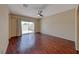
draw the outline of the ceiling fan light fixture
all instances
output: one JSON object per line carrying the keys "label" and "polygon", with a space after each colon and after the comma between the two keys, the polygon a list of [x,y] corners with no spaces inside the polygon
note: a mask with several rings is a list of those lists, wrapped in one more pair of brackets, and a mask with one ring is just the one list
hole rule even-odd
{"label": "ceiling fan light fixture", "polygon": [[37,16],[43,17],[42,12],[43,12],[40,8],[38,11],[38,15]]}
{"label": "ceiling fan light fixture", "polygon": [[36,16],[41,16],[39,14]]}

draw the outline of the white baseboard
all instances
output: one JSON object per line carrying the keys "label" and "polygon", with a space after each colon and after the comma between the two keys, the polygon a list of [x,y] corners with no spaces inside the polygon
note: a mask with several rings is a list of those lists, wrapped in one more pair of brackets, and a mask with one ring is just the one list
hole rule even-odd
{"label": "white baseboard", "polygon": [[0,54],[5,54],[9,43],[9,42],[8,40],[5,46],[5,48],[1,49],[0,50]]}

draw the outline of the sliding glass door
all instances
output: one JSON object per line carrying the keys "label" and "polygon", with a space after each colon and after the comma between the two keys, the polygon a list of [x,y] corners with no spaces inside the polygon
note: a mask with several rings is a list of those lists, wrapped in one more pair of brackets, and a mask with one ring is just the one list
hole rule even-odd
{"label": "sliding glass door", "polygon": [[34,22],[21,21],[22,34],[33,33],[34,33]]}

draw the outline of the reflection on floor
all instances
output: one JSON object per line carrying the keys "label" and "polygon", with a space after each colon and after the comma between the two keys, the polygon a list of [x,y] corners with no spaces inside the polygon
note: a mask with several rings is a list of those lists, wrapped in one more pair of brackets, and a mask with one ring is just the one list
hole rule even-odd
{"label": "reflection on floor", "polygon": [[8,47],[6,53],[9,54],[72,54],[76,53],[75,49],[75,45],[73,41],[71,41],[60,38],[53,36],[51,36],[43,34],[38,33],[36,34],[28,34],[24,35],[21,37],[15,37],[10,39]]}

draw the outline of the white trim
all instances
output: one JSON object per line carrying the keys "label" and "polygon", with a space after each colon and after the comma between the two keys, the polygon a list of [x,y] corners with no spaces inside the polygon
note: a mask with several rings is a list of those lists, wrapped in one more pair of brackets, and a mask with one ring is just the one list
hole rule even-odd
{"label": "white trim", "polygon": [[78,4],[76,4],[75,9],[75,49],[78,50],[77,45],[77,14]]}

